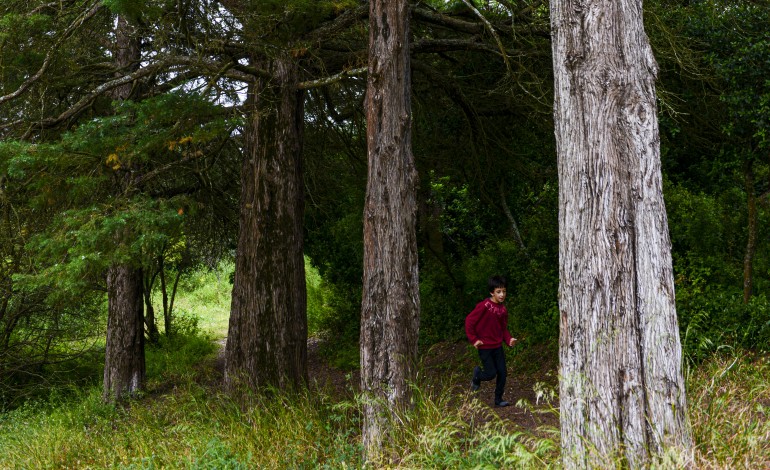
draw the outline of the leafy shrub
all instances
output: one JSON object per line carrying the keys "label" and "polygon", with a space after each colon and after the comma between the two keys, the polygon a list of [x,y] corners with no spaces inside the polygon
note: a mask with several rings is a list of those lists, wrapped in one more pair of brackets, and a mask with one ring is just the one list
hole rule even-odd
{"label": "leafy shrub", "polygon": [[770,302],[764,294],[753,296],[747,304],[743,304],[743,292],[739,286],[725,286],[713,281],[710,268],[679,263],[677,271],[676,283],[677,309],[684,353],[689,360],[698,362],[723,347],[737,347],[760,350],[770,350]]}

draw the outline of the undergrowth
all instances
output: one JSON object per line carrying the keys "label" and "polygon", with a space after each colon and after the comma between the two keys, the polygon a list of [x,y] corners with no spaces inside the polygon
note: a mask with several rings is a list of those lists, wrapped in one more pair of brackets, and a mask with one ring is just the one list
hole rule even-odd
{"label": "undergrowth", "polygon": [[[365,468],[361,443],[361,398],[341,399],[330,388],[291,394],[274,391],[248,397],[248,404],[237,403],[221,390],[221,372],[215,367],[223,323],[221,311],[229,300],[212,287],[202,292],[192,284],[182,286],[175,336],[163,337],[158,345],[147,346],[147,392],[119,406],[103,404],[95,360],[83,361],[84,375],[95,379],[49,390],[47,394],[37,394],[22,405],[0,414],[0,468],[110,468],[133,469],[179,468],[204,469]],[[413,387],[414,409],[392,416],[394,432],[386,439],[381,460],[368,463],[371,468],[417,469],[432,468],[560,468],[558,429],[544,427],[533,431],[518,428],[464,391],[451,388],[452,378],[442,375],[439,383],[421,384]],[[770,358],[724,348],[698,362],[690,362],[687,378],[689,414],[695,446],[694,455],[681,456],[671,449],[655,468],[676,468],[679,463],[690,461],[697,468],[770,468]],[[543,365],[543,357],[556,357],[553,345],[544,349],[523,346],[511,356],[513,368],[525,373],[524,363]],[[552,384],[535,383],[536,400],[549,403],[557,399]],[[201,300],[184,303],[191,291],[220,307],[206,311]],[[535,412],[539,405],[518,404]],[[319,298],[316,308],[324,308],[325,299]],[[210,271],[202,275],[227,277]],[[211,278],[200,285],[211,286]]]}
{"label": "undergrowth", "polygon": [[[279,468],[364,468],[361,444],[361,402],[357,399],[341,400],[328,390],[289,394],[274,391],[251,397],[248,405],[238,404],[221,391],[217,373],[213,368],[211,340],[199,335],[178,336],[176,343],[164,345],[152,353],[152,361],[159,363],[152,373],[147,393],[120,406],[103,404],[98,385],[32,402],[0,415],[0,468],[114,468],[137,469],[174,468],[214,469]],[[545,428],[534,433],[514,428],[485,405],[464,392],[433,385],[414,388],[415,405],[412,410],[395,416],[395,430],[383,451],[383,459],[371,467],[407,468],[560,468],[558,430]],[[733,352],[712,357],[688,373],[689,407],[695,445],[694,463],[697,468],[770,468],[770,391],[768,358]],[[681,462],[682,458],[671,458],[668,462]]]}

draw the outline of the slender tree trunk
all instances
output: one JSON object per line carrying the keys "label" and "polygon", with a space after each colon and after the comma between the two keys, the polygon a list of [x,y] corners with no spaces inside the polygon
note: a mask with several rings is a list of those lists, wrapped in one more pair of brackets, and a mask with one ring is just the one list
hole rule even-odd
{"label": "slender tree trunk", "polygon": [[560,234],[560,392],[562,457],[566,468],[614,468],[619,457],[631,468],[644,467],[665,446],[692,448],[686,417],[686,405],[666,211],[663,203],[655,88],[657,67],[643,29],[641,0],[551,0],[551,12],[555,82],[555,115],[560,193],[559,212]]}
{"label": "slender tree trunk", "polygon": [[507,203],[505,191],[502,184],[500,184],[499,191],[501,206],[506,217],[509,221],[511,234],[524,254],[528,257],[528,253],[524,243],[517,223]]}
{"label": "slender tree trunk", "polygon": [[283,389],[304,386],[307,381],[307,337],[306,290],[303,251],[303,223],[304,201],[301,156],[301,145],[303,122],[303,95],[297,91],[298,67],[290,57],[272,58],[266,65],[275,78],[269,82],[261,78],[250,87],[248,103],[250,119],[246,129],[244,157],[241,180],[240,225],[226,356],[225,381],[230,388],[274,386]]}
{"label": "slender tree trunk", "polygon": [[410,406],[411,398],[409,383],[415,380],[419,318],[419,295],[416,232],[416,173],[411,145],[411,122],[408,1],[404,0],[371,0],[370,5],[370,31],[367,101],[368,178],[364,215],[364,259],[360,346],[362,391],[368,398],[364,404],[363,442],[366,460],[374,463],[381,455],[383,442],[390,431],[389,413]]}
{"label": "slender tree trunk", "polygon": [[103,395],[105,401],[119,400],[143,389],[145,378],[144,334],[143,325],[143,278],[142,271],[123,265],[115,265],[109,269],[107,275],[108,297],[108,316]]}
{"label": "slender tree trunk", "polygon": [[751,298],[753,282],[753,261],[756,249],[758,230],[757,223],[757,200],[754,187],[754,180],[753,161],[748,161],[745,165],[744,172],[748,209],[748,236],[745,256],[744,261],[744,276],[743,303],[747,304]]}
{"label": "slender tree trunk", "polygon": [[148,336],[149,342],[153,344],[157,344],[159,337],[159,333],[155,316],[155,311],[152,302],[152,293],[153,287],[158,271],[157,271],[151,276],[145,275],[143,292],[145,307],[144,321]]}
{"label": "slender tree trunk", "polygon": [[177,292],[178,284],[182,274],[182,268],[179,266],[177,266],[177,270],[172,287],[171,293],[168,299],[168,308],[164,312],[164,324],[166,329],[167,335],[172,333],[173,320],[173,312],[175,297]]}
{"label": "slender tree trunk", "polygon": [[164,324],[164,333],[166,337],[170,336],[172,333],[171,328],[172,330],[171,312],[169,304],[168,288],[165,273],[165,265],[163,257],[159,257],[158,261],[159,265],[159,272],[161,285],[161,289]]}
{"label": "slender tree trunk", "polygon": [[[105,401],[118,400],[143,388],[145,377],[145,370],[143,312],[143,271],[128,264],[119,264],[111,267],[107,274],[108,304],[108,317],[103,388],[103,397]],[[140,57],[140,43],[131,26],[124,18],[119,16],[117,20],[115,51],[116,66],[123,69],[138,70]],[[131,84],[113,90],[113,99],[128,99],[132,91]],[[117,235],[118,243],[123,243],[123,237]]]}

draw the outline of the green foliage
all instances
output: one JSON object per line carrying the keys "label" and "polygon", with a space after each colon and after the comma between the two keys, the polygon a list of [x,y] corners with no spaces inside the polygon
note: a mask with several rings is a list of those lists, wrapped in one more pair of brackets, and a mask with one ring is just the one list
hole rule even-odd
{"label": "green foliage", "polygon": [[727,2],[697,2],[690,17],[690,30],[692,35],[702,42],[707,51],[706,59],[722,82],[724,87],[720,98],[726,103],[730,113],[729,119],[724,125],[724,130],[727,135],[753,140],[758,148],[767,148],[770,144],[770,82],[767,78],[770,71],[770,42],[766,35],[766,26],[770,20],[770,4],[766,1],[753,2],[731,1]]}
{"label": "green foliage", "polygon": [[[748,304],[743,303],[742,265],[745,218],[742,197],[735,188],[713,197],[703,192],[695,193],[683,186],[667,183],[665,189],[671,237],[674,247],[673,255],[678,317],[685,356],[692,361],[700,362],[719,349],[725,347],[737,347],[770,350],[770,305],[765,295],[754,295]],[[767,255],[764,248],[760,248],[761,259],[756,262],[759,273],[765,270]],[[758,292],[763,292],[768,286],[767,281],[760,278],[755,281]]]}
{"label": "green foliage", "polygon": [[79,296],[92,287],[103,271],[113,263],[125,263],[141,265],[143,253],[160,251],[174,233],[179,231],[183,219],[177,212],[179,199],[160,202],[137,197],[120,206],[104,205],[66,211],[57,216],[48,233],[37,235],[30,240],[29,248],[34,251],[41,260],[59,260],[31,275],[19,276],[16,280],[29,289],[41,286],[52,286],[51,295],[54,301],[60,300],[59,296]]}
{"label": "green foliage", "polygon": [[104,0],[103,3],[113,13],[126,17],[132,22],[140,22],[143,15],[146,15],[154,10],[160,10],[164,2],[168,5],[173,3],[167,0],[162,0],[161,2],[150,0]]}
{"label": "green foliage", "polygon": [[307,291],[307,307],[308,335],[313,336],[317,335],[321,332],[322,324],[334,315],[325,299],[329,295],[324,288],[322,279],[317,269],[313,267],[309,258],[305,255],[305,267]]}
{"label": "green foliage", "polygon": [[[343,287],[322,281],[321,287],[323,291],[323,316],[318,318],[317,322],[319,336],[326,340],[323,345],[323,353],[335,367],[350,370],[358,368],[360,363],[358,339],[359,335],[360,299],[360,288],[347,290]],[[357,297],[358,301],[351,300]]]}
{"label": "green foliage", "polygon": [[458,251],[469,253],[474,253],[490,236],[489,229],[485,225],[485,219],[489,219],[494,217],[487,205],[481,203],[477,194],[473,193],[467,183],[460,185],[453,183],[450,177],[440,177],[432,172],[430,178],[430,195],[429,204],[437,208],[438,218],[435,222],[440,226],[441,233],[456,246]]}

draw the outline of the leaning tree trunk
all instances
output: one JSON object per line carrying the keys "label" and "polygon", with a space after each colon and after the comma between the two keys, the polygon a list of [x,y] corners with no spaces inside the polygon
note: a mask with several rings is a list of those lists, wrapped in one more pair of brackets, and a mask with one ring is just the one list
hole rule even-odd
{"label": "leaning tree trunk", "polygon": [[614,467],[618,458],[634,469],[646,465],[665,446],[688,448],[692,445],[687,421],[681,350],[675,307],[671,247],[663,198],[655,88],[657,67],[643,29],[641,0],[591,0],[587,1],[551,0],[555,98],[555,119],[559,170],[560,278],[560,390],[562,457],[566,468]]}
{"label": "leaning tree trunk", "polygon": [[370,4],[370,35],[367,100],[368,181],[364,213],[364,254],[360,349],[362,391],[369,397],[364,404],[363,443],[367,461],[372,462],[379,458],[383,442],[391,422],[387,413],[409,406],[411,398],[409,384],[415,377],[419,315],[418,267],[416,239],[416,173],[411,146],[411,119],[408,23],[408,1],[372,0]]}
{"label": "leaning tree trunk", "polygon": [[274,80],[258,79],[250,88],[248,103],[250,119],[245,132],[245,145],[241,179],[240,226],[226,356],[225,381],[229,388],[274,386],[281,389],[302,387],[307,383],[307,337],[306,292],[303,247],[303,223],[304,201],[301,156],[301,145],[303,122],[303,95],[298,90],[298,68],[291,58],[273,58],[266,64]]}
{"label": "leaning tree trunk", "polygon": [[123,265],[115,265],[108,270],[107,276],[108,298],[108,318],[104,376],[103,397],[104,401],[116,401],[134,394],[143,389],[145,378],[144,334],[143,321],[143,271]]}
{"label": "leaning tree trunk", "polygon": [[[107,275],[108,303],[108,318],[103,389],[103,397],[105,401],[121,398],[126,395],[133,394],[143,388],[145,377],[143,298],[143,271],[128,264],[119,264],[109,268]],[[138,69],[140,62],[140,43],[132,27],[122,16],[117,18],[115,36],[115,57],[116,65],[123,74]],[[114,89],[111,96],[117,100],[129,99],[132,91],[131,83]],[[123,238],[120,234],[115,234],[119,244]]]}

